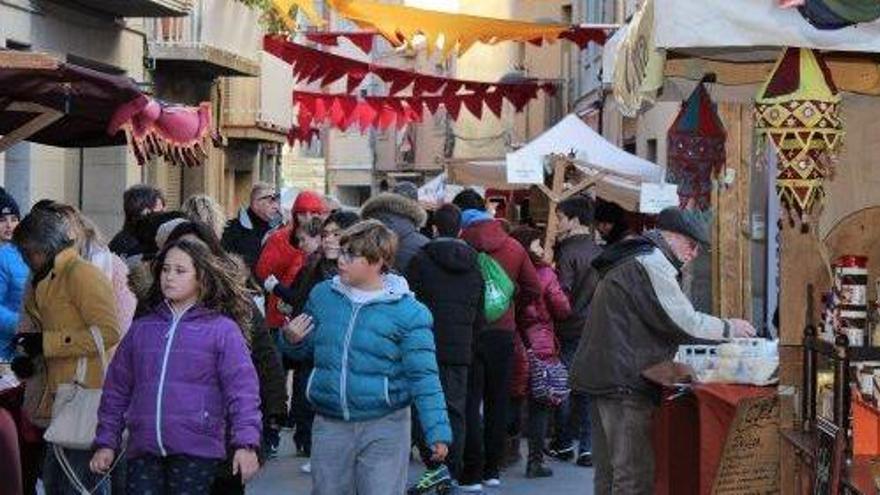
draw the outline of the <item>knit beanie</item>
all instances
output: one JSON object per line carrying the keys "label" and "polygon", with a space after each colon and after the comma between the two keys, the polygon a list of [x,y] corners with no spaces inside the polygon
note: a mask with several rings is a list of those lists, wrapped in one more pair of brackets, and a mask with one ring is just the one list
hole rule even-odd
{"label": "knit beanie", "polygon": [[292,212],[294,216],[299,213],[326,213],[326,207],[322,196],[312,191],[305,190],[299,193],[293,205]]}
{"label": "knit beanie", "polygon": [[158,228],[155,238],[155,243],[159,250],[163,249],[170,235],[178,225],[189,222],[189,220],[185,218],[175,218],[161,224]]}
{"label": "knit beanie", "polygon": [[13,215],[20,218],[20,212],[19,207],[17,203],[13,197],[7,193],[3,192],[4,193],[0,193],[0,217],[9,215]]}

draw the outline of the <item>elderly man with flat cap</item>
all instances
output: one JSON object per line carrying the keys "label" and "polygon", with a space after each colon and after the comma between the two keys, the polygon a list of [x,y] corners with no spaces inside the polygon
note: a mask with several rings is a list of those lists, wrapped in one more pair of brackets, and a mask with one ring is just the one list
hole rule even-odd
{"label": "elderly man with flat cap", "polygon": [[600,279],[593,297],[587,323],[571,371],[572,389],[591,395],[591,416],[593,437],[594,485],[596,495],[647,495],[654,492],[654,472],[652,442],[652,415],[658,403],[659,393],[656,387],[642,377],[642,373],[653,366],[672,359],[679,345],[691,343],[717,343],[735,337],[751,337],[756,333],[751,324],[743,320],[723,319],[696,311],[679,286],[681,268],[697,257],[699,250],[709,244],[708,229],[698,216],[691,212],[670,208],[660,212],[656,229],[640,236],[623,240],[607,248],[592,264]]}

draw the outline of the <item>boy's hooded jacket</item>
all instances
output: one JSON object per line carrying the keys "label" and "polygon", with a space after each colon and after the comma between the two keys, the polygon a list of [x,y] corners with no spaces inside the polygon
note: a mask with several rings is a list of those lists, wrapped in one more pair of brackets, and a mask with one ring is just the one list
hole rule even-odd
{"label": "boy's hooded jacket", "polygon": [[279,337],[279,346],[286,355],[294,359],[306,359],[313,355],[315,366],[308,380],[306,398],[319,414],[347,421],[363,421],[382,417],[415,403],[428,445],[443,442],[449,444],[452,440],[443,391],[439,379],[430,311],[416,300],[402,277],[388,273],[384,278],[385,287],[382,296],[365,303],[354,303],[349,287],[343,284],[338,276],[314,287],[304,312],[314,317],[315,329],[299,345],[290,345],[283,336]]}
{"label": "boy's hooded jacket", "polygon": [[257,375],[241,330],[233,320],[197,304],[176,316],[167,304],[162,304],[153,311],[135,321],[117,350],[106,377],[99,412],[95,446],[119,451],[122,432],[127,428],[130,433],[127,457],[185,455],[222,460],[227,454],[227,447],[259,449],[261,432],[260,393]]}

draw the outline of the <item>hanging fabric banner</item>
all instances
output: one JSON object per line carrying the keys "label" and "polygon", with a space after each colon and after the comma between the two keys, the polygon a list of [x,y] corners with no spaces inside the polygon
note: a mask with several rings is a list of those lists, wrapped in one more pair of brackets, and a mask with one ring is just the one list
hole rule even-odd
{"label": "hanging fabric banner", "polygon": [[305,32],[305,37],[311,42],[326,46],[339,46],[339,38],[346,38],[366,54],[372,53],[374,39],[378,33],[370,31],[360,32]]}
{"label": "hanging fabric banner", "polygon": [[295,80],[304,83],[320,82],[323,87],[345,78],[347,79],[347,93],[353,93],[369,73],[373,74],[390,85],[389,94],[396,95],[411,87],[412,96],[421,96],[427,93],[441,93],[445,95],[455,95],[462,91],[466,91],[473,95],[468,101],[471,106],[476,109],[479,98],[479,107],[484,103],[488,104],[496,115],[500,114],[500,99],[506,99],[520,110],[540,91],[550,94],[555,94],[556,86],[550,82],[528,81],[520,83],[493,83],[455,79],[412,72],[400,69],[375,65],[326,52],[288,41],[282,36],[266,36],[264,40],[264,50],[291,64]]}
{"label": "hanging fabric banner", "polygon": [[667,170],[669,183],[678,184],[678,193],[682,207],[695,207],[701,210],[708,210],[711,205],[712,178],[720,173],[726,161],[725,146],[726,132],[707,91],[701,81],[686,101],[668,132]]}
{"label": "hanging fabric banner", "polygon": [[828,68],[819,53],[807,48],[787,48],[777,62],[773,71],[758,93],[755,110],[756,130],[772,143],[779,157],[776,183],[777,191],[784,206],[805,220],[815,203],[824,197],[823,181],[831,174],[832,162],[842,143],[843,127],[839,114],[841,97],[832,79]]}
{"label": "hanging fabric banner", "polygon": [[[561,24],[549,24],[526,22],[435,11],[399,5],[394,5],[362,0],[328,0],[328,4],[344,17],[352,21],[363,29],[374,29],[395,46],[411,43],[418,34],[424,36],[429,54],[438,46],[445,57],[454,52],[460,55],[476,43],[493,44],[504,41],[528,42],[539,45],[565,38],[583,48],[591,41],[603,45],[607,37],[606,28],[580,27]],[[284,12],[283,8],[293,1],[302,8],[312,0],[273,0],[279,12]]]}
{"label": "hanging fabric banner", "polygon": [[657,49],[654,43],[654,0],[646,0],[633,17],[626,29],[627,30],[618,50],[614,68],[613,93],[622,115],[632,118],[636,116],[644,103],[651,103],[655,101],[657,92],[663,85],[663,68],[665,64],[666,55],[664,50]]}

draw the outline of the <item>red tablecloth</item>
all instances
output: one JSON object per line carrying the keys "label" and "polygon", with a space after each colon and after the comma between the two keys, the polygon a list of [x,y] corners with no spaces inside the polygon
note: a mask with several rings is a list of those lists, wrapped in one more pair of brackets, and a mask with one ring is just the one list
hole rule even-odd
{"label": "red tablecloth", "polygon": [[672,401],[664,400],[655,420],[656,493],[664,495],[710,495],[728,432],[740,402],[745,399],[764,397],[774,394],[775,388],[717,384],[694,385],[693,395],[682,396]]}

